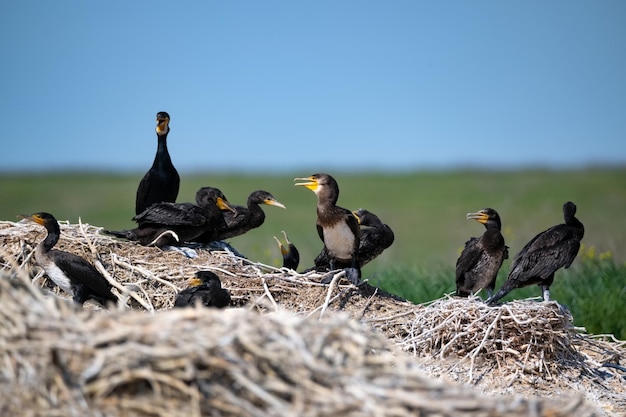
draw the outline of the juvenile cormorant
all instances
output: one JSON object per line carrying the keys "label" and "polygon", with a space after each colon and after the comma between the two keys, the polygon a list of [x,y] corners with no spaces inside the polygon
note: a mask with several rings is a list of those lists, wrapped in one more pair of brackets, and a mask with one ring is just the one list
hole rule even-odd
{"label": "juvenile cormorant", "polygon": [[170,118],[167,112],[159,112],[156,116],[157,123],[156,130],[158,141],[158,145],[154,161],[152,166],[147,172],[139,184],[136,195],[136,199],[135,214],[140,214],[154,203],[169,202],[175,202],[179,191],[180,180],[179,175],[171,160],[167,147],[167,136],[170,130],[169,125]]}
{"label": "juvenile cormorant", "polygon": [[197,241],[207,243],[211,241],[222,240],[242,235],[252,229],[260,227],[264,222],[265,218],[265,214],[263,210],[260,206],[262,204],[279,207],[285,209],[286,207],[281,203],[277,201],[273,195],[266,191],[258,190],[251,193],[247,200],[247,206],[233,206],[234,211],[224,211],[223,215],[225,226],[217,229],[216,235],[211,237],[201,236]]}
{"label": "juvenile cormorant", "polygon": [[544,301],[550,301],[549,289],[554,279],[555,272],[561,268],[568,268],[577,256],[584,233],[584,225],[575,217],[576,211],[576,204],[567,201],[563,206],[564,223],[552,227],[540,233],[528,242],[512,261],[508,276],[501,288],[487,303],[494,305],[497,301],[514,289],[536,284],[541,288]]}
{"label": "juvenile cormorant", "polygon": [[175,300],[174,307],[182,307],[193,306],[197,302],[201,302],[201,304],[207,307],[223,308],[230,305],[231,298],[228,290],[222,288],[220,279],[216,274],[210,271],[196,271],[195,278],[190,280],[190,286],[179,293]]}
{"label": "juvenile cormorant", "polygon": [[35,258],[38,265],[43,268],[49,278],[63,290],[72,296],[74,302],[82,305],[86,301],[91,299],[106,307],[110,303],[117,303],[118,299],[111,291],[111,284],[97,270],[93,265],[81,257],[68,252],[52,249],[59,240],[60,236],[60,227],[55,217],[49,213],[39,212],[29,216],[19,215],[23,218],[39,224],[45,227],[47,231],[47,237],[35,248]]}
{"label": "juvenile cormorant", "polygon": [[[393,243],[395,237],[393,231],[388,225],[383,223],[378,216],[371,212],[362,208],[352,212],[356,218],[360,226],[360,233],[358,257],[359,266],[362,267],[374,259],[379,255]],[[327,270],[329,267],[329,259],[327,250],[324,248],[314,261],[315,269],[319,271]]]}
{"label": "juvenile cormorant", "polygon": [[295,245],[289,240],[285,231],[282,231],[286,244],[284,246],[281,241],[275,236],[274,237],[278,245],[282,255],[283,259],[283,267],[294,270],[298,268],[300,257],[299,252]]}
{"label": "juvenile cormorant", "polygon": [[304,186],[314,192],[317,197],[317,220],[316,224],[318,233],[329,255],[329,266],[332,271],[338,268],[349,268],[346,272],[347,277],[355,285],[360,283],[361,273],[358,258],[360,231],[358,221],[351,211],[336,205],[339,194],[339,188],[335,179],[330,175],[323,173],[316,173],[307,178],[296,178],[295,181],[305,181],[294,185]]}
{"label": "juvenile cormorant", "polygon": [[476,212],[467,214],[465,218],[475,220],[484,225],[486,229],[480,238],[472,237],[465,243],[465,247],[456,262],[456,295],[466,297],[473,294],[477,294],[480,290],[485,289],[487,293],[487,298],[491,297],[496,281],[498,272],[504,260],[508,258],[508,248],[501,233],[501,218],[495,209],[486,208]]}
{"label": "juvenile cormorant", "polygon": [[195,241],[197,237],[218,227],[222,218],[221,210],[233,210],[226,198],[220,190],[212,187],[203,187],[196,192],[196,204],[188,203],[156,203],[132,219],[139,225],[136,229],[119,231],[104,231],[107,233],[119,237],[138,242],[144,246],[153,245],[160,247],[168,245],[179,245],[185,242]]}

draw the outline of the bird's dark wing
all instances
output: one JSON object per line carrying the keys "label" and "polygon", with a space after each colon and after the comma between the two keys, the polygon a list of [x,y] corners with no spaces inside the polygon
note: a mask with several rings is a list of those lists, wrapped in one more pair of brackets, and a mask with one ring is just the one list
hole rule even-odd
{"label": "bird's dark wing", "polygon": [[179,292],[175,300],[174,307],[185,307],[194,305],[197,289],[198,291],[198,287],[189,287]]}
{"label": "bird's dark wing", "polygon": [[463,278],[465,273],[475,267],[479,261],[483,252],[483,248],[480,244],[480,239],[473,237],[466,242],[463,250],[456,262],[456,282],[458,286],[463,283]]}
{"label": "bird's dark wing", "polygon": [[139,225],[150,224],[156,224],[168,226],[200,226],[207,222],[207,213],[205,209],[190,203],[158,203],[151,206],[143,212],[133,218]]}
{"label": "bird's dark wing", "polygon": [[512,265],[510,275],[512,279],[524,280],[524,277],[546,277],[563,267],[569,267],[575,258],[580,248],[580,241],[573,239],[564,241],[548,247],[544,247],[530,252],[526,252],[523,257],[516,258],[515,265]]}
{"label": "bird's dark wing", "polygon": [[53,250],[49,252],[55,263],[70,279],[73,283],[77,283],[85,287],[91,294],[110,301],[117,302],[117,297],[111,291],[111,286],[107,280],[97,270],[93,265],[81,257],[67,252]]}

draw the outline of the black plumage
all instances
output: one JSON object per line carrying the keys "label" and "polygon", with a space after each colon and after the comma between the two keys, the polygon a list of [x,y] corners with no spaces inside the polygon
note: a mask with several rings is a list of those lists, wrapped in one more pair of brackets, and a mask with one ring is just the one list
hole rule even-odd
{"label": "black plumage", "polygon": [[286,243],[284,246],[281,241],[275,236],[274,237],[280,249],[283,260],[283,267],[289,269],[296,270],[299,264],[300,258],[299,252],[296,246],[289,240],[287,235],[285,231],[282,231]]}
{"label": "black plumage", "polygon": [[[377,215],[363,208],[352,212],[356,218],[360,227],[360,234],[358,254],[358,263],[361,268],[374,259],[393,244],[395,237],[392,228],[381,221]],[[319,271],[329,270],[329,256],[325,247],[314,260],[315,269]]]}
{"label": "black plumage", "polygon": [[169,125],[170,118],[167,112],[159,112],[156,116],[157,124],[156,131],[158,140],[158,144],[155,158],[151,167],[146,173],[139,184],[136,195],[135,214],[140,214],[153,204],[164,202],[175,202],[178,196],[180,181],[179,175],[171,160],[167,146],[167,137],[170,130]]}
{"label": "black plumage", "polygon": [[28,216],[20,216],[44,226],[47,232],[47,237],[35,248],[35,258],[38,265],[43,268],[49,278],[64,291],[72,296],[74,302],[82,305],[88,300],[93,300],[105,307],[110,303],[117,303],[118,299],[111,291],[112,286],[107,280],[91,263],[79,256],[68,252],[52,249],[60,239],[60,227],[55,217],[48,213],[41,212]]}
{"label": "black plumage", "polygon": [[475,294],[484,289],[487,293],[487,297],[491,297],[495,286],[498,272],[502,265],[504,259],[508,259],[508,248],[501,233],[501,218],[495,209],[486,208],[476,212],[467,214],[465,218],[475,220],[485,225],[486,230],[479,238],[473,237],[466,242],[463,250],[456,262],[456,295],[464,297]]}
{"label": "black plumage", "polygon": [[218,189],[211,187],[203,187],[196,192],[196,204],[188,203],[156,203],[132,219],[139,225],[135,229],[119,231],[104,231],[109,234],[134,241],[146,246],[153,245],[159,247],[170,245],[179,245],[186,242],[193,242],[201,235],[217,229],[222,224],[222,210],[233,210],[223,193]]}
{"label": "black plumage", "polygon": [[541,288],[544,301],[549,301],[550,297],[549,289],[553,282],[556,271],[562,268],[568,268],[577,256],[584,233],[584,225],[575,217],[576,211],[576,204],[567,201],[563,206],[564,223],[552,227],[540,233],[530,240],[514,258],[511,264],[508,277],[500,289],[488,302],[491,306],[514,289],[536,284]]}
{"label": "black plumage", "polygon": [[247,200],[247,206],[233,206],[233,211],[226,211],[222,213],[224,222],[221,226],[217,228],[215,234],[204,234],[197,239],[198,242],[208,243],[212,241],[217,241],[240,236],[255,228],[261,227],[265,220],[265,214],[260,204],[279,207],[285,209],[284,205],[275,199],[271,193],[262,190],[258,190],[251,193]]}
{"label": "black plumage", "polygon": [[230,293],[226,289],[222,288],[220,279],[216,274],[210,271],[196,271],[194,279],[190,280],[190,286],[179,293],[175,300],[174,307],[182,307],[193,306],[198,302],[207,307],[224,308],[230,305],[231,299]]}
{"label": "black plumage", "polygon": [[305,181],[294,185],[304,186],[314,192],[317,197],[317,218],[316,225],[319,236],[324,244],[324,248],[328,251],[329,259],[329,269],[334,270],[340,268],[350,268],[346,272],[348,279],[355,284],[360,283],[361,272],[358,259],[360,232],[358,221],[351,211],[336,205],[339,195],[339,188],[335,179],[330,175],[323,173],[318,173],[306,178],[296,178],[295,181]]}

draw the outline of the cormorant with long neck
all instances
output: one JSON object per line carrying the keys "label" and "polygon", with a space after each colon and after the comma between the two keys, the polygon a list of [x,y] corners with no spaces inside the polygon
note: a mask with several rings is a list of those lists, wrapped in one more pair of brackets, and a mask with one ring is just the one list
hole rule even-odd
{"label": "cormorant with long neck", "polygon": [[347,268],[346,275],[351,282],[356,285],[361,284],[361,272],[358,259],[360,232],[358,221],[351,211],[336,205],[339,195],[339,188],[335,179],[330,175],[323,173],[318,173],[306,178],[296,178],[295,181],[304,181],[294,185],[303,186],[314,192],[317,197],[317,218],[316,225],[319,236],[329,254],[329,266],[332,271],[338,268]]}
{"label": "cormorant with long neck", "polygon": [[487,301],[491,306],[514,289],[536,284],[541,288],[544,302],[550,300],[550,287],[553,283],[555,272],[562,268],[568,268],[577,256],[584,233],[584,226],[575,216],[577,207],[574,203],[568,201],[563,206],[564,223],[552,227],[540,233],[528,242],[512,261],[507,279],[497,293]]}
{"label": "cormorant with long neck", "polygon": [[495,286],[498,272],[504,260],[508,258],[508,250],[501,232],[501,220],[497,210],[486,208],[477,212],[467,213],[466,218],[475,220],[484,225],[487,230],[478,238],[472,237],[465,243],[465,247],[456,262],[456,295],[464,297],[476,294],[484,288],[487,293],[487,298],[491,297]]}
{"label": "cormorant with long neck", "polygon": [[60,227],[55,217],[47,212],[39,212],[29,216],[19,215],[23,218],[44,226],[47,232],[46,238],[38,244],[35,250],[35,259],[38,265],[43,268],[49,278],[64,291],[72,296],[73,301],[81,305],[88,300],[94,300],[106,308],[111,303],[117,303],[118,299],[111,291],[112,286],[102,274],[90,263],[80,256],[53,248],[60,239]]}
{"label": "cormorant with long neck", "polygon": [[135,215],[140,214],[153,204],[164,202],[175,202],[179,193],[180,178],[178,173],[171,160],[167,146],[167,137],[170,130],[169,126],[170,118],[169,114],[165,112],[158,112],[156,116],[157,123],[156,130],[158,141],[158,146],[153,164],[143,177],[139,184],[136,195]]}

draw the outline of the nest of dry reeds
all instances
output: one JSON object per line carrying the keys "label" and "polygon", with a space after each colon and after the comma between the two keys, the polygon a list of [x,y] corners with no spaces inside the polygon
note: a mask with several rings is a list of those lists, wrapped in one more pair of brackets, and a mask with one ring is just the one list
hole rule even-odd
{"label": "nest of dry reeds", "polygon": [[[606,338],[592,338],[573,327],[570,313],[556,303],[541,303],[525,300],[494,308],[474,299],[442,298],[426,305],[415,305],[368,286],[357,288],[336,275],[330,285],[320,285],[321,275],[314,272],[304,274],[264,265],[235,255],[226,244],[222,249],[196,248],[196,258],[113,239],[91,225],[61,223],[62,236],[57,248],[75,253],[93,262],[113,284],[122,301],[118,310],[108,312],[92,304],[79,309],[36,268],[31,253],[46,231],[31,223],[0,222],[0,323],[0,362],[0,397],[9,399],[0,406],[1,415],[120,415],[160,416],[171,415],[422,415],[426,416],[537,415],[609,415],[626,411],[623,365],[626,355],[624,343]],[[217,273],[232,296],[232,309],[171,309],[175,297],[195,271],[207,268]],[[476,386],[471,390],[446,380],[452,379]]]}

